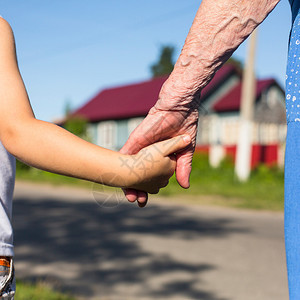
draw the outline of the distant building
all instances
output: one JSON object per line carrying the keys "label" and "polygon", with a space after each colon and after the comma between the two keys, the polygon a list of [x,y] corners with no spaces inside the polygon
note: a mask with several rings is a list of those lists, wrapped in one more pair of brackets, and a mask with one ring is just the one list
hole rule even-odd
{"label": "distant building", "polygon": [[[150,109],[156,102],[161,88],[168,76],[165,76],[134,84],[111,88],[103,90],[78,109],[71,114],[85,117],[89,122],[90,135],[94,143],[118,151],[126,141],[130,133],[139,125]],[[239,125],[239,116],[242,80],[241,72],[234,66],[226,63],[216,74],[211,82],[201,92],[200,116],[197,137],[197,151],[204,151],[209,153],[211,164],[216,166],[225,155],[235,156]],[[262,163],[282,165],[286,126],[284,97],[284,92],[280,85],[273,79],[257,80],[253,131],[252,166]]]}

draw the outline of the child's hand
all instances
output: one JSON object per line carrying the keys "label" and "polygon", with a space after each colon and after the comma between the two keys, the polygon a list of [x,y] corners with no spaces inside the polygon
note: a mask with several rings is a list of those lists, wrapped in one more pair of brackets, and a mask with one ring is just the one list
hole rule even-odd
{"label": "child's hand", "polygon": [[176,166],[175,153],[181,151],[191,143],[191,138],[187,135],[183,135],[153,144],[143,149],[135,155],[131,156],[130,174],[130,178],[132,181],[128,187],[147,192],[153,194],[158,193],[159,189],[167,185],[170,177],[173,175]]}

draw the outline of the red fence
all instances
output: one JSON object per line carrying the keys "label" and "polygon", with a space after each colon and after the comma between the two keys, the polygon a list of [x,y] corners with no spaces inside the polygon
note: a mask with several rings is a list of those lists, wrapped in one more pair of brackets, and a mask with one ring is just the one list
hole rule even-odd
{"label": "red fence", "polygon": [[[265,145],[261,145],[256,144],[252,145],[252,150],[251,167],[254,168],[260,164],[265,164],[269,166],[276,165],[278,164],[278,146],[277,144]],[[236,146],[234,145],[232,146],[224,146],[225,152],[226,155],[232,157],[235,161],[236,153]],[[208,154],[209,152],[209,146],[199,146],[197,147],[196,148],[196,152],[204,153]]]}

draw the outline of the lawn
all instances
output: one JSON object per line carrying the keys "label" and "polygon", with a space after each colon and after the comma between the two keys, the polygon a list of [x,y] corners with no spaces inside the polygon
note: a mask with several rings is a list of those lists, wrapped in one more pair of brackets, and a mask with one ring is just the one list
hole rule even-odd
{"label": "lawn", "polygon": [[284,204],[284,171],[276,168],[270,168],[262,165],[253,170],[248,181],[243,183],[238,181],[234,173],[233,162],[229,159],[224,160],[218,168],[214,169],[209,166],[207,157],[200,154],[195,154],[193,162],[193,167],[190,179],[190,188],[186,191],[180,188],[176,182],[175,177],[171,178],[169,186],[161,191],[161,195],[184,195],[185,193],[191,195],[217,195],[222,196],[222,201],[218,200],[219,205],[231,206],[243,208],[260,209],[282,211]]}
{"label": "lawn", "polygon": [[74,300],[76,299],[68,295],[55,291],[50,286],[45,283],[40,282],[40,283],[35,284],[25,283],[17,280],[15,300],[69,300]]}
{"label": "lawn", "polygon": [[[262,165],[253,170],[249,180],[244,183],[239,182],[235,176],[233,164],[230,159],[225,159],[218,168],[214,169],[209,166],[207,155],[196,153],[193,160],[193,167],[190,179],[191,187],[187,190],[182,189],[177,183],[174,175],[170,180],[170,184],[165,188],[161,190],[159,195],[166,197],[174,196],[183,198],[187,197],[195,203],[201,203],[199,196],[210,195],[217,195],[216,200],[209,200],[212,202],[207,204],[214,204],[233,207],[279,211],[283,211],[284,199],[284,175],[282,170],[276,168],[272,168]],[[18,163],[17,175],[17,179],[28,180],[38,182],[49,182],[55,184],[64,184],[73,185],[91,188],[92,184],[85,181],[49,173],[25,166]]]}

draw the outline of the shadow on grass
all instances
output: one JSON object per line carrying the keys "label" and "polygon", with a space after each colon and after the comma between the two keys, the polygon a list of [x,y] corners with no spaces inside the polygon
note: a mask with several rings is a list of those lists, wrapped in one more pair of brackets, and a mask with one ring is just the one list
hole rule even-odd
{"label": "shadow on grass", "polygon": [[[214,264],[196,263],[188,259],[188,253],[180,253],[181,259],[177,259],[166,251],[161,255],[159,242],[152,244],[158,239],[168,239],[186,241],[199,241],[203,237],[211,236],[215,238],[222,237],[238,232],[246,232],[245,229],[231,224],[230,218],[205,218],[205,216],[191,216],[182,209],[178,213],[178,208],[152,205],[144,209],[140,209],[135,206],[123,203],[117,207],[108,209],[102,208],[90,201],[74,202],[47,197],[34,200],[18,197],[14,201],[14,222],[16,253],[16,260],[20,265],[25,264],[26,269],[20,269],[19,278],[32,281],[44,279],[60,283],[62,289],[78,296],[89,298],[97,295],[100,299],[124,292],[124,287],[128,286],[127,292],[122,297],[109,299],[126,299],[135,298],[166,299],[173,297],[180,299],[225,300],[230,299],[220,297],[211,292],[200,290],[201,275],[216,268]],[[150,240],[151,250],[141,246],[140,240],[145,238]]]}

